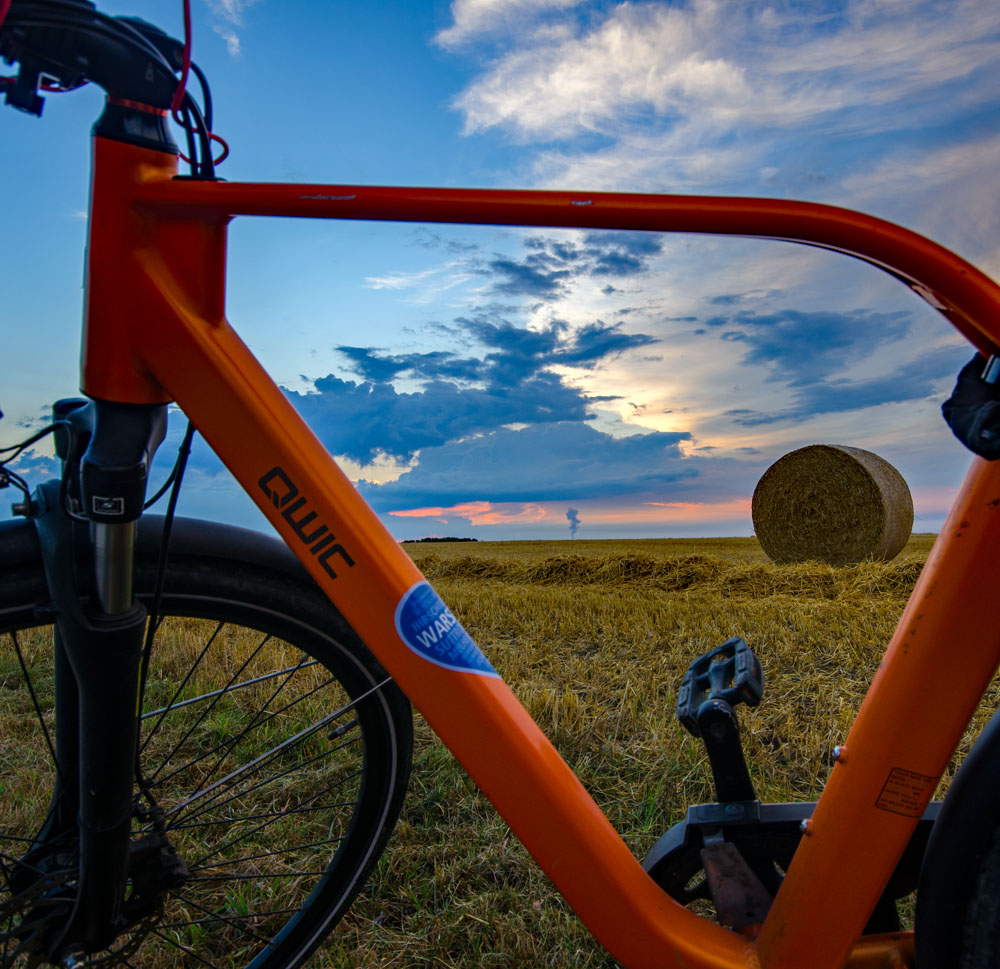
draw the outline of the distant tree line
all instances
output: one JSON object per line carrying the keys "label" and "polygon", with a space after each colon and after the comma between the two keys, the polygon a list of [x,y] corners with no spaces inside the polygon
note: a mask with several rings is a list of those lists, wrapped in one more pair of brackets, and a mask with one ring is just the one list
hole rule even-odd
{"label": "distant tree line", "polygon": [[418,539],[413,539],[403,540],[403,544],[430,542],[477,542],[478,538],[458,537],[449,536],[451,537],[426,537]]}

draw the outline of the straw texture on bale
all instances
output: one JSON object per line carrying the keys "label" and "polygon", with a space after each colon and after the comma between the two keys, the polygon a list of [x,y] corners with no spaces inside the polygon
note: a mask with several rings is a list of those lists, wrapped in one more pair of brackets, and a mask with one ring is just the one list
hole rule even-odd
{"label": "straw texture on bale", "polygon": [[853,564],[869,559],[889,561],[901,551],[910,536],[913,523],[913,502],[905,481],[894,467],[875,453],[843,445],[811,445],[786,454],[768,469],[757,484],[752,501],[752,516],[756,534],[764,551],[776,564],[814,560],[838,566]]}

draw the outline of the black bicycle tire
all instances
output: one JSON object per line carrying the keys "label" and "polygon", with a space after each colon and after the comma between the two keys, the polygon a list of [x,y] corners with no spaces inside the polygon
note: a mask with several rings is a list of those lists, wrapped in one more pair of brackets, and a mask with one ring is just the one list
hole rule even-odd
{"label": "black bicycle tire", "polygon": [[996,713],[981,733],[951,783],[928,842],[921,868],[915,911],[916,965],[930,969],[996,969],[1000,964],[1000,860],[1000,772],[996,767],[1000,749],[1000,713]]}
{"label": "black bicycle tire", "polygon": [[[380,856],[400,810],[407,783],[412,747],[412,719],[408,702],[347,623],[280,544],[254,532],[180,520],[175,523],[161,611],[239,623],[291,643],[322,662],[351,697],[366,696],[353,710],[354,719],[364,720],[363,777],[346,833],[324,873],[310,890],[303,908],[291,914],[288,923],[247,963],[248,969],[292,969],[311,955],[345,913]],[[21,527],[0,530],[0,630],[37,627],[39,610],[44,613],[48,595],[33,537]],[[148,603],[156,576],[158,545],[156,520],[144,522],[136,560],[136,596]],[[186,964],[200,964],[192,957]]]}
{"label": "black bicycle tire", "polygon": [[968,903],[962,933],[959,963],[961,969],[995,969],[1000,963],[1000,831],[996,831],[980,862],[975,884],[975,889]]}

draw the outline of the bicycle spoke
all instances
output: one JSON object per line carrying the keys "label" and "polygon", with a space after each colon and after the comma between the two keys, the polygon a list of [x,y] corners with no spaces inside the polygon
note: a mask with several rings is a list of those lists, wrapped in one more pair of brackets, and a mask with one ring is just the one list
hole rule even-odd
{"label": "bicycle spoke", "polygon": [[[270,776],[247,788],[241,790],[237,790],[221,801],[217,801],[215,797],[207,804],[201,806],[200,810],[193,814],[182,815],[183,818],[199,817],[207,811],[216,809],[239,798],[243,797],[265,786],[297,772],[303,768],[328,757],[342,749],[345,745],[341,745],[323,752],[306,761],[295,765],[280,773]],[[352,773],[334,783],[327,785],[327,790],[331,790],[335,787],[341,786],[359,774],[360,770]],[[223,783],[228,779],[224,778],[217,783]],[[208,788],[203,795],[210,793]],[[234,774],[242,773],[242,769]]]}
{"label": "bicycle spoke", "polygon": [[[230,917],[233,921],[242,920],[248,920],[256,918],[265,918],[302,912],[302,906],[278,909],[265,910],[241,915],[231,915]],[[160,925],[161,929],[183,928],[188,926],[204,924],[212,920],[209,919],[190,919],[190,920],[170,922]],[[190,904],[191,900],[187,895],[178,896],[179,901]]]}
{"label": "bicycle spoke", "polygon": [[265,635],[264,639],[260,642],[229,680],[218,696],[211,701],[208,706],[190,727],[181,739],[161,762],[152,775],[147,778],[147,784],[151,786],[156,782],[159,774],[181,748],[191,735],[217,705],[220,698],[238,678],[271,639],[270,635]]}
{"label": "bicycle spoke", "polygon": [[185,884],[198,883],[240,881],[249,880],[276,879],[320,876],[327,873],[324,869],[308,871],[270,872],[263,876],[259,873],[239,874],[231,874],[216,876],[201,876],[189,878]]}
{"label": "bicycle spoke", "polygon": [[49,915],[40,915],[30,922],[21,922],[14,928],[3,934],[4,941],[22,936],[27,932],[32,931],[38,927],[47,923],[55,913],[54,911]]}
{"label": "bicycle spoke", "polygon": [[[170,825],[170,830],[175,831],[196,828],[207,828],[215,826],[229,825],[268,818],[275,819],[297,814],[339,810],[352,807],[355,802],[344,801],[330,804],[300,806],[280,811],[200,821],[195,821],[191,823],[176,823]],[[319,793],[329,793],[325,789]]]}
{"label": "bicycle spoke", "polygon": [[[167,713],[225,694],[232,694],[237,691],[271,680],[292,670],[303,669],[319,664],[317,660],[311,660],[305,663],[279,670],[237,683],[228,689],[223,688],[175,703],[172,699],[168,706],[151,711],[142,714],[140,719],[145,720],[155,716]],[[180,688],[175,692],[174,700],[180,692]],[[194,667],[185,679],[185,684],[190,675]],[[147,742],[151,738],[147,737]]]}
{"label": "bicycle spoke", "polygon": [[203,965],[207,966],[211,969],[217,969],[215,964],[205,959],[190,947],[183,944],[174,939],[171,939],[165,935],[159,929],[153,928],[152,933],[163,940],[169,945],[177,948]]}
{"label": "bicycle spoke", "polygon": [[[254,768],[262,768],[271,760],[283,753],[296,743],[303,743],[313,735],[314,731],[295,738],[291,738],[282,745],[278,745],[261,755],[255,760],[232,772],[206,788],[200,787],[186,799],[186,803],[191,803],[207,795],[220,786]],[[308,760],[296,764],[275,777],[280,777],[301,769],[316,760],[349,746],[354,741],[352,740],[332,748]],[[217,807],[217,795],[211,797],[205,806],[193,816],[200,816],[213,805]],[[243,793],[256,789],[258,785],[254,785]],[[230,799],[219,803],[227,803]]]}
{"label": "bicycle spoke", "polygon": [[[242,832],[239,836],[223,844],[208,854],[191,863],[189,867],[189,872],[193,867],[203,866],[210,858],[239,844],[246,841],[266,828],[275,821],[293,812],[275,812],[260,824]],[[305,806],[299,808],[296,813],[301,813],[310,809],[309,802],[329,792],[324,788],[312,795],[307,801]]]}
{"label": "bicycle spoke", "polygon": [[[151,729],[140,748],[140,755],[145,752],[146,747],[158,730],[167,712],[174,708],[174,701],[181,693],[200,664],[225,624],[226,623],[219,622],[195,661],[188,670],[182,681],[176,689],[171,701],[162,710],[160,718]],[[157,622],[156,633],[158,634],[165,617],[161,616]]]}
{"label": "bicycle spoke", "polygon": [[258,757],[215,782],[208,787],[185,799],[165,813],[168,817],[184,809],[191,803],[210,794],[214,790],[251,770],[256,769],[263,763],[273,758],[283,751],[309,738],[328,724],[333,722],[366,698],[384,687],[390,682],[392,678],[387,678],[356,699],[294,735]]}
{"label": "bicycle spoke", "polygon": [[[219,921],[237,927],[240,932],[251,936],[269,947],[273,945],[272,941],[266,937],[259,934],[247,925],[238,923],[239,917],[249,921],[250,916],[229,915],[213,911],[186,895],[182,901],[204,913],[208,918],[199,922],[208,923]],[[189,924],[199,924],[193,921]],[[254,915],[259,916],[260,912]]]}
{"label": "bicycle spoke", "polygon": [[258,719],[271,702],[281,691],[288,682],[289,676],[260,708],[249,725],[232,737],[228,738],[171,773],[160,779],[159,783],[164,784],[168,783],[172,778],[185,771],[195,764],[207,759],[221,749],[226,748],[225,752],[207,772],[205,776],[194,793],[198,792],[204,784],[224,762],[227,755],[239,741],[256,726],[264,726],[277,716],[329,685],[329,679],[270,715],[263,722]]}
{"label": "bicycle spoke", "polygon": [[337,844],[344,840],[342,836],[325,839],[310,843],[292,846],[240,857],[235,859],[219,862],[213,865],[206,865],[202,862],[241,841],[237,839],[222,847],[198,862],[193,866],[189,866],[189,872],[204,871],[204,870],[224,868],[229,866],[269,857],[275,857],[293,852],[303,851],[330,844]]}
{"label": "bicycle spoke", "polygon": [[24,677],[25,684],[29,692],[34,709],[54,766],[58,777],[61,784],[65,784],[65,780],[61,772],[54,746],[44,719],[20,645],[19,638],[13,630],[10,634],[18,661]]}

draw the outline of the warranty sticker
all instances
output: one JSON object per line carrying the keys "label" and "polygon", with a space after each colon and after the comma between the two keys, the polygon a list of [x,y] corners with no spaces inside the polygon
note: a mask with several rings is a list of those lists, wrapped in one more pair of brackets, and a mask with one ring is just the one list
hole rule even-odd
{"label": "warranty sticker", "polygon": [[876,803],[876,808],[909,817],[921,817],[930,799],[939,779],[900,768],[894,768],[890,773]]}
{"label": "warranty sticker", "polygon": [[425,581],[413,586],[404,594],[395,612],[395,627],[401,638],[412,650],[431,662],[448,669],[497,677],[498,675],[475,643],[431,586]]}

